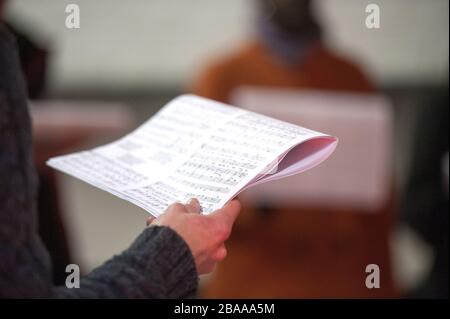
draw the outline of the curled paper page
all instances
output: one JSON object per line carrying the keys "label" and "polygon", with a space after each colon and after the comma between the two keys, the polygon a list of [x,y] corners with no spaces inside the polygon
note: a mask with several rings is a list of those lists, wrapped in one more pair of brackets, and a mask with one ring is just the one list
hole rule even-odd
{"label": "curled paper page", "polygon": [[183,95],[170,102],[155,115],[131,133],[116,141],[90,150],[53,158],[46,162],[49,166],[73,176],[131,202],[157,217],[173,202],[186,202],[189,198],[196,197],[200,201],[203,213],[207,214],[221,207],[245,189],[254,185],[303,172],[319,164],[332,154],[337,145],[337,138],[332,136],[228,105],[192,95]]}

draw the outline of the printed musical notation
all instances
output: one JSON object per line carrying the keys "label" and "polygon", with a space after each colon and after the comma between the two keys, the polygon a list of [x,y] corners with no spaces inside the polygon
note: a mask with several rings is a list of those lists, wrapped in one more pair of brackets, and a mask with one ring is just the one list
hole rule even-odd
{"label": "printed musical notation", "polygon": [[88,151],[75,154],[69,157],[65,157],[61,158],[60,165],[70,174],[76,174],[84,176],[100,184],[113,188],[120,188],[143,183],[150,181],[148,177],[129,168],[129,167],[93,151]]}
{"label": "printed musical notation", "polygon": [[261,115],[191,95],[186,95],[175,99],[163,108],[154,116],[131,133],[115,142],[87,151],[59,157],[51,159],[48,164],[53,167],[79,178],[144,208],[156,217],[175,201],[185,202],[192,197],[198,198],[204,213],[208,213],[222,206],[245,187],[262,179],[290,149],[308,139],[313,138],[326,137],[323,134]]}

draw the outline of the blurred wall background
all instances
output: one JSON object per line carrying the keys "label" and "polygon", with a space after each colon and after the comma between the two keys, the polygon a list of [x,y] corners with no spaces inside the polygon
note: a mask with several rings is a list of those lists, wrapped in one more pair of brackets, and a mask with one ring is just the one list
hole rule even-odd
{"label": "blurred wall background", "polygon": [[[7,14],[28,29],[40,40],[49,44],[53,53],[50,74],[49,91],[56,95],[77,90],[117,89],[121,90],[181,88],[196,72],[205,60],[235,46],[252,31],[254,15],[253,1],[243,0],[216,1],[196,0],[185,2],[174,0],[135,0],[128,2],[117,0],[36,1],[28,0],[12,0]],[[375,2],[381,6],[381,29],[376,30],[364,28],[366,15],[365,6],[373,1],[342,0],[337,2],[330,0],[315,0],[317,14],[324,25],[326,40],[335,49],[359,60],[377,83],[383,85],[405,85],[438,84],[446,78],[448,62],[448,1],[442,0],[427,1],[419,0],[381,0]],[[68,3],[79,3],[81,11],[81,29],[69,30],[64,27],[65,16],[64,9]]]}
{"label": "blurred wall background", "polygon": [[[209,58],[229,52],[253,32],[254,18],[253,1],[243,0],[214,1],[202,0],[181,1],[173,0],[135,0],[131,1],[109,0],[39,0],[13,0],[8,2],[7,19],[47,46],[50,50],[47,98],[62,99],[110,100],[125,102],[136,115],[139,123],[144,121],[167,101],[181,93]],[[400,190],[409,161],[404,157],[410,145],[411,115],[421,99],[444,87],[448,80],[449,18],[447,0],[380,0],[375,2],[381,6],[381,29],[369,30],[364,26],[366,5],[373,1],[343,0],[316,0],[315,4],[318,16],[324,25],[326,42],[337,51],[352,58],[361,65],[375,82],[394,101],[396,126],[396,173]],[[82,272],[87,272],[127,246],[144,225],[146,213],[132,205],[71,178],[60,175],[65,217],[75,259],[82,267]],[[431,255],[425,244],[410,232],[398,231],[393,238],[394,260],[398,283],[404,286],[413,285],[426,271]],[[65,6],[70,3],[79,4],[81,11],[81,29],[70,30],[65,27]]]}

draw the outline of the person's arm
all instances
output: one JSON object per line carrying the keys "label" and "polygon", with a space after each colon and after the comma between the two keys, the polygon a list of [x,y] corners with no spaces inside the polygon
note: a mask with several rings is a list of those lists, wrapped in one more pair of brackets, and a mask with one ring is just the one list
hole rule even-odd
{"label": "person's arm", "polygon": [[81,281],[80,288],[53,288],[48,255],[37,234],[36,207],[35,203],[37,183],[31,155],[31,135],[25,85],[21,75],[16,46],[13,37],[0,24],[0,205],[0,297],[71,297],[154,298],[185,298],[194,296],[197,286],[197,277],[196,266],[189,248],[184,240],[174,231],[166,227],[150,227],[141,234],[128,250],[110,260],[94,271]]}
{"label": "person's arm", "polygon": [[197,288],[197,273],[192,255],[184,240],[174,231],[167,227],[152,226],[146,229],[125,252],[114,257],[82,279],[79,287],[70,289],[63,287],[54,288],[51,295],[60,298],[194,298]]}
{"label": "person's arm", "polygon": [[229,237],[232,226],[240,210],[240,203],[233,201],[208,216],[199,215],[201,209],[198,200],[191,200],[185,205],[178,203],[171,205],[159,219],[160,226],[152,226],[146,229],[127,250],[113,258],[81,280],[79,288],[53,287],[48,255],[37,234],[36,201],[37,182],[31,154],[31,129],[26,97],[25,87],[21,74],[14,40],[0,24],[0,221],[0,297],[15,298],[71,297],[76,298],[188,298],[194,296],[197,288],[199,274],[209,273],[214,268],[215,264],[227,256],[224,241]]}

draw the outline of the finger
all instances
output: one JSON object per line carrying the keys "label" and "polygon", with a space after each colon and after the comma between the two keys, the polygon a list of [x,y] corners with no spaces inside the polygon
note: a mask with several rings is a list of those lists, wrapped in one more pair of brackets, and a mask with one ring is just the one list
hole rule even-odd
{"label": "finger", "polygon": [[146,222],[147,227],[148,226],[152,224],[152,223],[156,218],[153,216],[152,216],[148,218]]}
{"label": "finger", "polygon": [[209,260],[205,262],[197,269],[197,270],[200,275],[204,275],[213,272],[216,266],[217,261],[216,263],[214,260]]}
{"label": "finger", "polygon": [[195,198],[191,198],[187,203],[186,205],[185,205],[188,212],[191,213],[195,213],[197,214],[201,212],[201,207],[199,201]]}
{"label": "finger", "polygon": [[227,204],[222,208],[213,212],[209,216],[212,218],[220,219],[221,221],[225,223],[226,226],[230,228],[232,227],[234,222],[239,214],[241,207],[241,203],[237,200],[233,200]]}
{"label": "finger", "polygon": [[210,258],[216,261],[220,261],[224,259],[227,255],[227,251],[225,246],[223,243],[214,253]]}
{"label": "finger", "polygon": [[188,212],[186,205],[182,204],[178,202],[176,202],[167,207],[165,213],[184,213]]}
{"label": "finger", "polygon": [[161,225],[159,220],[158,219],[154,217],[151,217],[147,219],[147,225],[148,227],[157,225]]}

